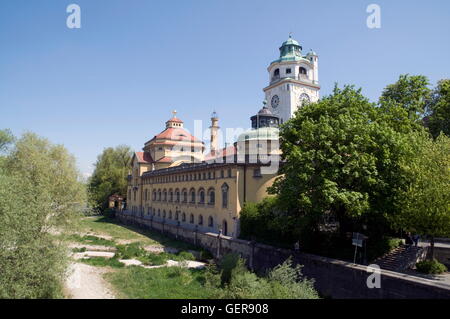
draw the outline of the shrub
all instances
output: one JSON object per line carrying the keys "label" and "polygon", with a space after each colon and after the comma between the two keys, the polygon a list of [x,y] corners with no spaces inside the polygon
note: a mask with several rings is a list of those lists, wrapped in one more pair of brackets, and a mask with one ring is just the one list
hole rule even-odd
{"label": "shrub", "polygon": [[157,254],[153,253],[150,253],[143,256],[138,257],[138,260],[142,262],[144,265],[155,266],[160,265],[164,265],[167,261],[168,258],[166,253]]}
{"label": "shrub", "polygon": [[195,257],[191,252],[182,251],[177,254],[177,259],[175,259],[179,261],[188,260],[193,260],[197,259]]}
{"label": "shrub", "polygon": [[214,258],[212,254],[209,251],[205,250],[201,250],[200,253],[199,260],[210,260]]}
{"label": "shrub", "polygon": [[433,260],[427,260],[421,261],[416,264],[416,267],[417,271],[427,274],[440,274],[447,271],[447,270],[446,266],[435,259],[431,259]]}
{"label": "shrub", "polygon": [[228,254],[223,257],[218,267],[211,266],[207,268],[207,271],[205,276],[206,282],[205,286],[209,288],[215,288],[215,298],[238,299],[254,298],[267,299],[317,299],[318,295],[313,286],[313,282],[302,277],[300,265],[293,267],[291,259],[286,260],[284,263],[276,267],[265,277],[260,277],[246,269],[244,260],[235,254]]}
{"label": "shrub", "polygon": [[140,243],[130,243],[132,244],[122,245],[118,245],[116,246],[117,250],[115,257],[121,259],[131,259],[134,257],[141,257],[146,255],[146,251],[142,248]]}

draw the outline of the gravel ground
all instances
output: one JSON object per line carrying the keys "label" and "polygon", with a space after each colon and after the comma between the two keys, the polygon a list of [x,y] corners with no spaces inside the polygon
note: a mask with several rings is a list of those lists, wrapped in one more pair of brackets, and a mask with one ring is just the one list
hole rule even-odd
{"label": "gravel ground", "polygon": [[114,294],[109,287],[109,284],[101,276],[109,270],[103,269],[105,268],[96,267],[80,263],[72,263],[69,269],[69,275],[66,281],[66,286],[65,288],[67,297],[73,299],[113,299],[115,298]]}

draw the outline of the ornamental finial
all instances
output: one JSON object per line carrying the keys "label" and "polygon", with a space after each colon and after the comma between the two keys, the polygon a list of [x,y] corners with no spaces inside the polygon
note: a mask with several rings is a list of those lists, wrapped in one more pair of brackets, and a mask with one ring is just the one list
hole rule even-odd
{"label": "ornamental finial", "polygon": [[172,111],[173,117],[176,117],[177,111],[175,110]]}

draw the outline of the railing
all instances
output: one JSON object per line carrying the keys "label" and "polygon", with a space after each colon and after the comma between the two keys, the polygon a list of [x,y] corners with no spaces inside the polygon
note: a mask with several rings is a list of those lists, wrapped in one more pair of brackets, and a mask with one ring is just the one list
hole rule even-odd
{"label": "railing", "polygon": [[299,76],[293,76],[295,75],[289,76],[283,76],[285,77],[276,76],[272,77],[270,84],[273,84],[283,79],[292,79],[314,84],[318,84],[318,81],[313,80],[309,79],[308,75],[302,74],[297,75]]}

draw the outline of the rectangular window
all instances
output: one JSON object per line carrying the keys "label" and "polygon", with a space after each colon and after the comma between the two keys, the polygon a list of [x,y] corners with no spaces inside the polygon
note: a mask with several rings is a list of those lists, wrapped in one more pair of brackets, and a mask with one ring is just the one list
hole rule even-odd
{"label": "rectangular window", "polygon": [[262,177],[260,168],[256,168],[258,169],[254,169],[253,172],[253,176],[256,177]]}
{"label": "rectangular window", "polygon": [[291,69],[289,68],[286,69],[286,74],[291,74]]}

